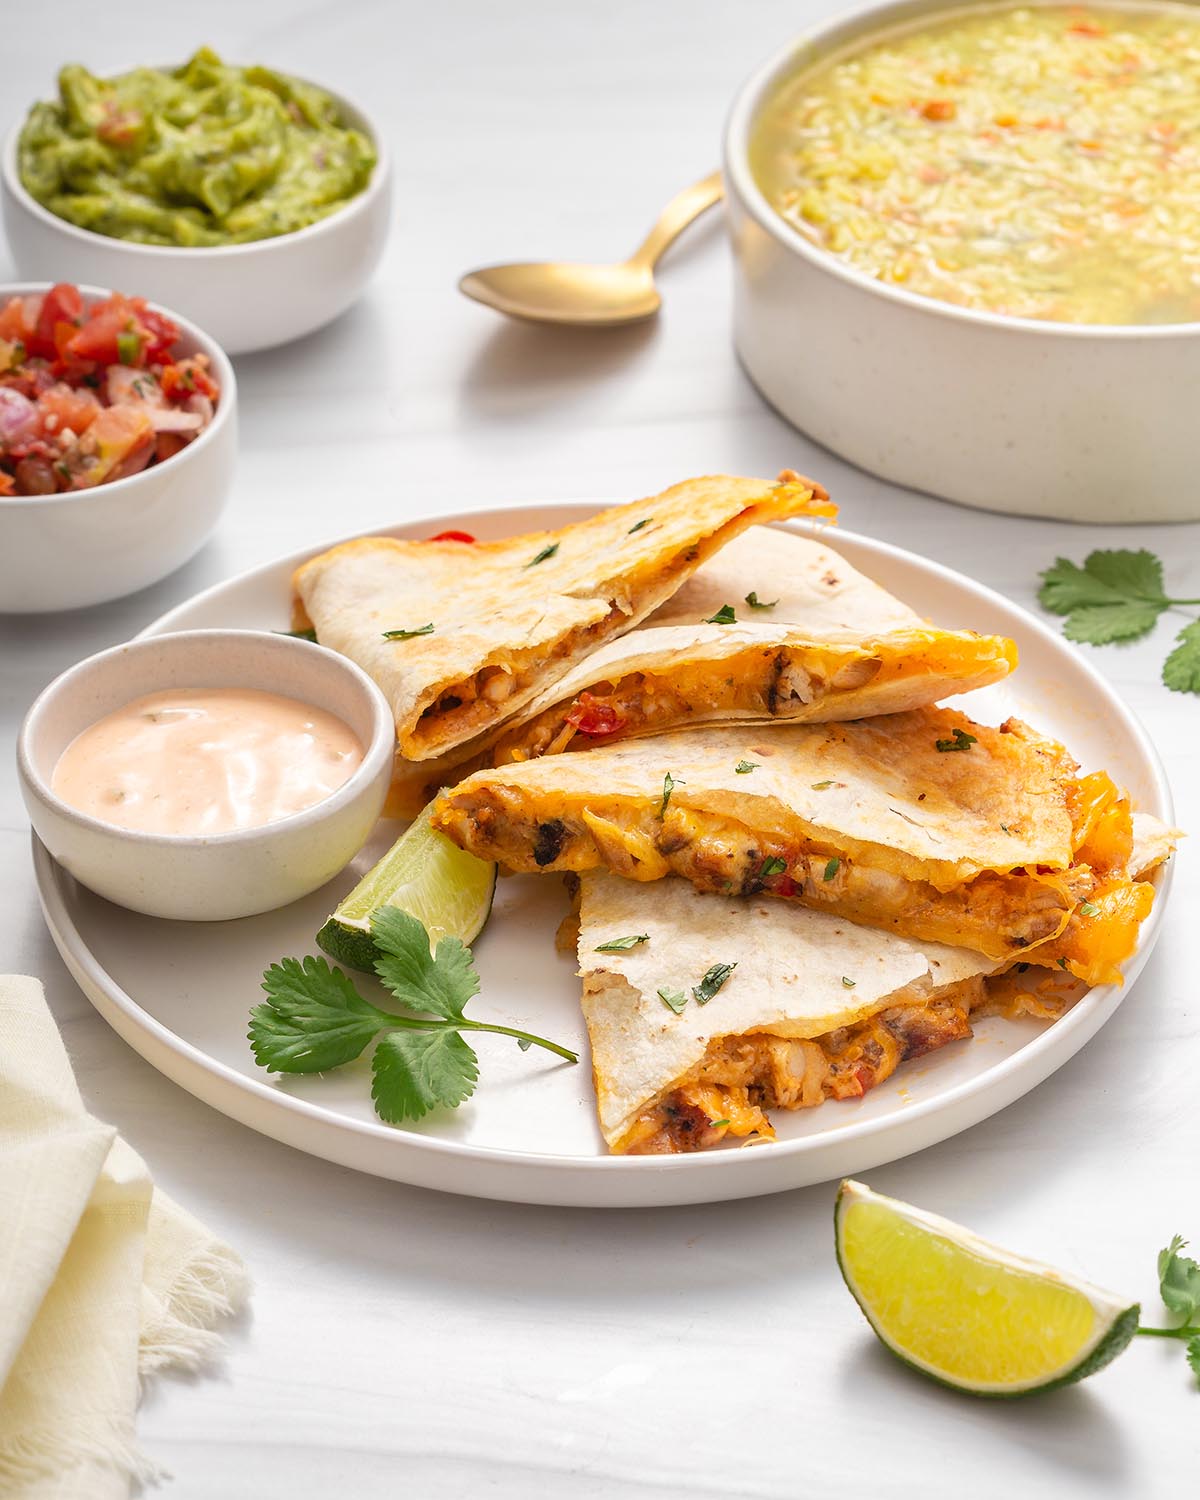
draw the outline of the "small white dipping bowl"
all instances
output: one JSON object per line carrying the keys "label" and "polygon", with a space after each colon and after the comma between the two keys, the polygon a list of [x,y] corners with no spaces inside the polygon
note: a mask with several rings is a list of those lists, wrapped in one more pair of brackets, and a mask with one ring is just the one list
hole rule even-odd
{"label": "small white dipping bowl", "polygon": [[[218,921],[260,913],[297,901],[333,878],[363,846],[380,815],[392,774],[395,732],[393,718],[381,691],[356,665],[331,650],[283,635],[243,630],[201,630],[140,639],[88,658],[52,681],[31,707],[18,738],[18,772],[32,827],[53,857],[79,882],[116,904],[154,916],[194,921]],[[209,836],[167,835],[124,830],[76,810],[52,791],[52,776],[62,753],[80,732],[130,701],[153,692],[178,688],[260,689],[302,701],[337,716],[355,732],[364,747],[364,761],[340,788],[312,807],[264,826]]]}
{"label": "small white dipping bowl", "polygon": [[927,25],[972,8],[958,0],[884,0],[822,21],[786,45],[749,79],[735,99],[724,136],[724,179],[734,255],[734,342],[742,364],[765,399],[800,430],[860,467],[897,483],[986,510],[1098,524],[1200,520],[1200,427],[1195,398],[1200,370],[1200,323],[1118,326],[1033,320],[962,308],[880,282],[807,240],[774,209],[755,181],[749,162],[750,145],[763,107],[798,66],[812,66],[898,28]]}
{"label": "small white dipping bowl", "polygon": [[357,299],[381,257],[391,220],[391,163],[381,134],[362,111],[328,89],[345,122],[370,137],[378,157],[366,189],[333,213],[307,228],[264,240],[221,247],[182,247],[145,245],[84,230],[44,209],[24,188],[18,172],[17,143],[26,119],[24,113],[5,141],[0,162],[0,203],[11,252],[19,274],[69,282],[81,277],[179,309],[211,333],[231,355],[275,346],[304,336],[336,318]]}
{"label": "small white dipping bowl", "polygon": [[[46,496],[7,496],[0,499],[0,613],[41,613],[89,606],[130,594],[165,577],[193,557],[215,528],[231,489],[237,449],[236,382],[232,364],[215,341],[167,305],[158,308],[181,328],[177,347],[183,355],[204,353],[220,390],[213,422],[180,452],[129,477],[85,489]],[[0,307],[12,297],[45,293],[51,281],[0,284]],[[112,294],[99,286],[79,284],[87,306]],[[137,285],[121,286],[128,295],[144,295]]]}

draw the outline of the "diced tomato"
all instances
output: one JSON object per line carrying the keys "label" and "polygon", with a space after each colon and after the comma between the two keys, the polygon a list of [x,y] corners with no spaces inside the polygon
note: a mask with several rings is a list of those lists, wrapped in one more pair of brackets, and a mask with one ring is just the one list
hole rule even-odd
{"label": "diced tomato", "polygon": [[181,401],[196,393],[207,396],[211,400],[215,400],[219,394],[219,387],[207,372],[207,356],[197,355],[164,367],[159,378],[162,391],[170,399]]}
{"label": "diced tomato", "polygon": [[153,363],[163,361],[179,337],[179,327],[164,314],[148,307],[144,299],[135,297],[132,301],[142,333],[145,350],[145,362]]}
{"label": "diced tomato", "polygon": [[429,539],[436,541],[452,541],[464,543],[474,543],[477,539],[472,535],[466,532],[451,529],[437,534]]}
{"label": "diced tomato", "polygon": [[43,297],[34,330],[28,341],[27,347],[30,354],[52,358],[58,357],[59,352],[55,334],[59,324],[66,324],[74,331],[83,317],[83,301],[77,287],[70,284],[60,283],[55,285]]}
{"label": "diced tomato", "polygon": [[607,737],[622,730],[626,723],[625,717],[612,705],[601,701],[584,691],[565,716],[565,721],[581,733],[593,738]]}
{"label": "diced tomato", "polygon": [[160,462],[175,455],[186,446],[187,439],[177,433],[159,432],[155,439],[155,461]]}
{"label": "diced tomato", "polygon": [[795,895],[799,888],[797,882],[787,874],[779,875],[770,885],[769,889],[775,894],[784,898],[789,898]]}
{"label": "diced tomato", "polygon": [[[74,359],[95,361],[102,364],[123,363],[144,363],[145,349],[136,309],[131,300],[119,293],[114,293],[111,297],[93,306],[85,323],[80,327],[68,346],[68,351]],[[122,346],[118,336],[131,334],[138,336],[140,359],[122,359]]]}
{"label": "diced tomato", "polygon": [[48,435],[56,435],[69,428],[77,436],[83,433],[96,417],[101,409],[99,400],[90,389],[74,389],[62,382],[51,387],[39,396],[38,405],[42,420],[43,431]]}

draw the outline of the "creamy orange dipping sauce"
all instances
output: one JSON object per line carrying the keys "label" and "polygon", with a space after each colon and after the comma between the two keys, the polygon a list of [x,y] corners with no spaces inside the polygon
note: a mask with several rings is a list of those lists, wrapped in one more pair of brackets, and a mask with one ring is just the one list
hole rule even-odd
{"label": "creamy orange dipping sauce", "polygon": [[321,802],[347,780],[363,760],[363,746],[350,728],[334,715],[294,699],[251,689],[184,689],[159,692],[136,699],[98,721],[76,737],[60,757],[52,777],[53,792],[77,810],[128,830],[170,835],[211,835],[269,824]]}

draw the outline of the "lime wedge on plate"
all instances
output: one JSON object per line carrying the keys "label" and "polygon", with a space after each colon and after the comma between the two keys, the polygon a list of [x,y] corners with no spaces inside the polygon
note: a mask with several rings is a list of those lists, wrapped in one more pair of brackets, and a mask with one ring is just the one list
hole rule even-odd
{"label": "lime wedge on plate", "polygon": [[880,1340],[905,1363],[943,1383],[979,1396],[1015,1397],[1072,1383],[1099,1370],[1123,1350],[1135,1334],[1140,1307],[1037,1262],[1024,1259],[983,1241],[962,1227],[848,1180],[840,1185],[835,1212],[836,1253],[845,1282]]}
{"label": "lime wedge on plate", "polygon": [[491,912],[498,867],[458,848],[448,837],[431,827],[432,802],[347,896],[316,935],[319,946],[338,962],[370,973],[378,953],[370,932],[371,917],[381,908],[391,904],[419,919],[426,926],[433,951],[443,936],[455,936],[468,945],[479,935]]}

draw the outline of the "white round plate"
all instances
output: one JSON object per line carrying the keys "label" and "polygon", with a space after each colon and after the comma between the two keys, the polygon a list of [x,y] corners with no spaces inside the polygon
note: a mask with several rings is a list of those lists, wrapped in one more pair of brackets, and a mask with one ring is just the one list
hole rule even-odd
{"label": "white round plate", "polygon": [[[34,861],[44,912],[56,944],[83,991],[119,1034],[160,1071],[223,1113],[281,1142],[343,1165],[407,1183],[490,1198],[560,1205],[627,1207],[732,1200],[855,1174],[933,1144],[972,1126],[1035,1087],[1073,1055],[1111,1016],[1145,962],[1162,920],[1170,869],[1159,872],[1159,895],[1122,988],[1097,987],[1054,1025],[984,1019],[973,1037],[911,1064],[862,1099],[774,1117],[778,1141],[674,1157],[606,1156],[597,1126],[574,961],[556,952],[552,938],[567,905],[561,881],[530,876],[501,879],[491,923],[473,947],[483,986],[472,1013],[550,1037],[582,1052],[578,1067],[491,1035],[477,1038],[482,1078],[471,1102],[403,1130],[383,1124],[372,1113],[366,1064],[352,1064],[322,1076],[278,1079],[255,1066],[245,1034],[264,968],[279,957],[316,952],[313,936],[330,911],[399,830],[382,824],[372,844],[331,885],[285,910],[222,924],[187,924],[140,916],[109,904],[73,882],[35,840]],[[960,575],[876,541],[836,529],[823,537],[866,574],[940,624],[1011,635],[1021,648],[1021,670],[1010,681],[970,696],[970,713],[995,723],[1014,713],[1067,743],[1086,769],[1104,767],[1132,792],[1135,805],[1170,821],[1171,801],[1163,770],[1143,730],[1105,682],[1056,634],[1001,597]],[[159,619],[146,633],[206,627],[289,628],[291,573],[312,548],[208,590]],[[397,537],[422,537],[453,527],[486,538],[566,525],[595,510],[591,503],[440,516],[391,529]]]}

